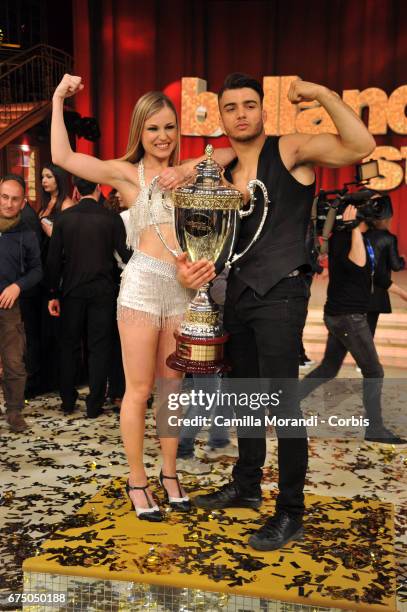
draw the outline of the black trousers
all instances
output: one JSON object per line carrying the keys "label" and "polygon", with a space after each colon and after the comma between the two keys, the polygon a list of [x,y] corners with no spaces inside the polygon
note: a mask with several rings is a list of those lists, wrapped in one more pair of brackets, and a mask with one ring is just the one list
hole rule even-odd
{"label": "black trousers", "polygon": [[380,316],[380,312],[368,312],[367,315],[367,321],[373,338],[374,338],[379,316]]}
{"label": "black trousers", "polygon": [[116,312],[113,313],[112,330],[112,335],[108,375],[108,395],[111,400],[123,398],[125,391],[125,380],[122,357],[120,338],[116,317]]}
{"label": "black trousers", "polygon": [[[299,368],[298,357],[300,350],[302,330],[305,322],[309,292],[309,287],[302,274],[296,277],[283,279],[262,298],[250,288],[246,288],[235,304],[226,298],[224,317],[224,325],[230,336],[227,346],[227,355],[232,365],[232,378],[254,378],[286,380],[287,386],[292,387],[293,379],[297,380]],[[307,466],[308,450],[306,432],[299,438],[280,437],[277,430],[278,440],[279,492],[277,500],[277,510],[283,510],[293,516],[301,516],[304,511],[304,500],[303,491]],[[266,442],[265,435],[260,438],[239,437],[239,458],[233,469],[233,478],[242,493],[256,495],[260,494],[260,486],[266,454]],[[299,411],[298,399],[293,398],[294,405],[284,405],[290,415],[298,415]]]}
{"label": "black trousers", "polygon": [[308,273],[303,276],[304,280],[308,286],[309,290],[308,296],[307,309],[306,316],[304,320],[304,323],[303,328],[301,334],[301,341],[300,346],[299,361],[301,362],[305,361],[306,353],[305,348],[303,342],[303,337],[306,320],[308,313],[308,304],[310,296],[310,291],[313,280],[313,278],[314,274]]}
{"label": "black trousers", "polygon": [[61,327],[61,320],[57,317],[51,317],[48,311],[48,303],[49,297],[44,288],[42,295],[41,305],[41,392],[54,392],[58,390],[60,377]]}
{"label": "black trousers", "polygon": [[382,426],[381,400],[382,384],[384,373],[375,347],[371,330],[369,326],[366,314],[344,314],[342,315],[325,315],[324,320],[329,332],[325,353],[322,361],[319,366],[306,376],[301,383],[301,397],[305,397],[312,391],[338,374],[348,350],[362,371],[363,379],[363,401],[365,410],[371,426]]}
{"label": "black trousers", "polygon": [[27,297],[24,296],[19,299],[21,315],[24,324],[26,339],[25,363],[27,374],[26,391],[39,393],[42,389],[41,372],[41,361],[42,357],[41,344],[42,303],[42,295],[40,294]]}
{"label": "black trousers", "polygon": [[89,386],[90,391],[87,401],[87,410],[90,414],[98,411],[104,403],[110,355],[112,334],[112,328],[115,305],[115,295],[111,293],[106,295],[90,297],[64,297],[61,302],[61,325],[60,392],[63,408],[69,410],[74,407],[77,397],[75,385],[79,368],[81,363],[81,343],[84,327],[86,335],[88,354]]}

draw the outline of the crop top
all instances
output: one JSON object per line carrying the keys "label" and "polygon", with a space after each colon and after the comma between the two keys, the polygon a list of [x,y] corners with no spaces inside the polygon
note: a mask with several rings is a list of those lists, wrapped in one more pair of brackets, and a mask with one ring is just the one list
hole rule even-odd
{"label": "crop top", "polygon": [[135,202],[129,209],[129,218],[127,238],[127,246],[133,249],[137,249],[141,232],[146,228],[155,224],[173,224],[174,220],[174,212],[170,192],[163,192],[157,189],[153,190],[149,209],[149,197],[148,199],[149,186],[146,185],[143,158],[138,162],[138,170],[140,191]]}

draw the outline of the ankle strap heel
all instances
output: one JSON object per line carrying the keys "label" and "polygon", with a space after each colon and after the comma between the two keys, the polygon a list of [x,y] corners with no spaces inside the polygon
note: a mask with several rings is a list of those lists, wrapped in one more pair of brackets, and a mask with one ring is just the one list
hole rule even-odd
{"label": "ankle strap heel", "polygon": [[[182,491],[178,476],[167,476],[163,474],[162,470],[160,471],[159,480],[162,488],[167,502],[173,510],[177,510],[183,512],[188,512],[191,508],[191,503],[189,497],[185,495],[185,496],[182,495]],[[174,480],[177,482],[179,497],[173,497],[169,496],[168,492],[164,485],[163,480]]]}
{"label": "ankle strap heel", "polygon": [[[137,516],[141,520],[145,520],[153,522],[158,522],[163,521],[164,518],[158,506],[152,503],[147,493],[148,485],[142,486],[131,486],[128,480],[126,486],[126,492],[132,504]],[[137,507],[130,496],[130,491],[134,490],[138,490],[143,491],[149,508],[141,507]]]}

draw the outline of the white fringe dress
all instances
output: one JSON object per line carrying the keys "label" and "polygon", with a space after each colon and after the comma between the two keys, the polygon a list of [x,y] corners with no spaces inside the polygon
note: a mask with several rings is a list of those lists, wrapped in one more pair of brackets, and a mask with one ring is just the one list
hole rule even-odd
{"label": "white fringe dress", "polygon": [[[139,238],[142,231],[149,226],[154,225],[169,224],[173,226],[174,222],[173,206],[164,206],[162,193],[153,193],[151,200],[152,211],[149,211],[148,190],[145,180],[143,159],[138,164],[140,191],[136,202],[130,209],[129,230],[127,234],[127,242],[129,247],[133,248],[134,252],[122,274],[120,290],[117,305],[117,319],[129,323],[145,323],[161,329],[169,326],[173,327],[180,321],[192,296],[190,291],[181,286],[176,277],[176,265],[151,256],[138,250]],[[166,192],[165,197],[168,203],[169,196]]]}

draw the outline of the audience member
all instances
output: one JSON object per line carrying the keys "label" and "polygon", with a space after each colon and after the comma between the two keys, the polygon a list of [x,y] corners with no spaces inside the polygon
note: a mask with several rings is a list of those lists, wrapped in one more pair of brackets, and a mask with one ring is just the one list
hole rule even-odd
{"label": "audience member", "polygon": [[[42,263],[45,268],[53,224],[61,213],[75,204],[68,194],[68,174],[61,168],[49,161],[43,168],[41,173],[42,187],[42,199],[39,217],[43,233],[41,248]],[[59,372],[59,363],[60,321],[55,318],[50,320],[48,309],[48,292],[42,285],[41,327],[41,375],[43,391],[54,391],[58,390]]]}
{"label": "audience member", "polygon": [[131,255],[126,246],[124,226],[119,216],[108,211],[98,203],[100,190],[96,184],[76,177],[74,183],[82,197],[77,205],[63,212],[55,222],[49,249],[46,268],[46,283],[50,292],[49,311],[52,316],[61,318],[60,392],[64,413],[71,413],[74,409],[78,394],[75,386],[83,327],[86,327],[90,391],[87,400],[87,417],[94,418],[101,414],[105,397],[111,342],[111,337],[117,290],[114,274],[114,250],[118,252],[123,261],[127,262]]}
{"label": "audience member", "polygon": [[33,287],[41,280],[42,272],[39,246],[35,235],[21,219],[21,212],[25,198],[25,183],[22,177],[10,174],[5,176],[0,184],[0,356],[3,367],[3,388],[6,410],[6,419],[12,431],[22,433],[28,426],[22,415],[26,377],[24,362],[25,334],[20,312],[19,298],[22,291],[26,291]]}
{"label": "audience member", "polygon": [[387,289],[374,283],[373,291],[370,296],[367,315],[367,321],[373,337],[374,337],[380,313],[391,313],[391,305],[389,295],[389,291],[395,293],[395,285],[391,280],[391,272],[405,269],[405,259],[398,254],[397,237],[390,232],[389,228],[393,212],[391,208],[387,212],[388,216],[380,219],[376,219],[369,223],[369,228],[365,235],[372,245],[374,251],[375,261],[375,277],[378,275],[388,283],[389,288]]}

